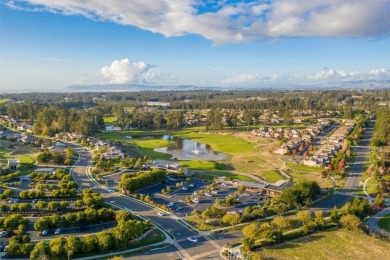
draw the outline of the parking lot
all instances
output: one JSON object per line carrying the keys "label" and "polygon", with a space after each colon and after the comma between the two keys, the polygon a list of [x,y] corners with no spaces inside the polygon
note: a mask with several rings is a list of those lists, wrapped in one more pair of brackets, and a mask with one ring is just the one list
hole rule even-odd
{"label": "parking lot", "polygon": [[[161,183],[140,191],[138,192],[144,195],[149,194],[152,199],[158,203],[166,205],[173,205],[169,208],[179,217],[184,217],[191,214],[194,209],[196,209],[202,212],[207,208],[213,206],[216,198],[220,198],[223,202],[228,196],[232,196],[238,189],[232,185],[219,183],[213,191],[200,197],[200,202],[188,204],[185,202],[187,196],[191,196],[204,189],[211,183],[193,179],[182,187],[186,188],[176,190],[170,193],[165,196],[160,193],[162,189],[164,189],[168,186],[175,186],[176,184],[181,182],[181,180],[169,180],[165,183]],[[238,212],[243,211],[245,207],[263,204],[266,200],[260,200],[260,196],[257,192],[245,191],[237,198],[238,203],[225,209],[229,212],[233,211]]]}

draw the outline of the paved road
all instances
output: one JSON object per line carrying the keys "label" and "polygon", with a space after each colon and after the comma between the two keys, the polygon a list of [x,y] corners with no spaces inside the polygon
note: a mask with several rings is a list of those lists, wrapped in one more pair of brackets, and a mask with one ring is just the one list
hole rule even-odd
{"label": "paved road", "polygon": [[373,129],[374,121],[369,121],[364,137],[361,141],[359,146],[352,148],[356,150],[357,154],[355,158],[355,161],[352,166],[351,171],[343,188],[336,192],[334,196],[330,199],[324,202],[317,207],[326,210],[328,210],[336,206],[338,207],[342,205],[354,196],[358,190],[359,185],[361,177],[363,173],[365,163],[367,159],[367,155],[370,149],[370,143],[373,133]]}
{"label": "paved road", "polygon": [[[159,212],[155,209],[138,201],[117,193],[112,190],[101,186],[88,176],[88,169],[91,163],[91,155],[89,151],[78,145],[70,143],[67,144],[76,150],[80,155],[80,160],[78,161],[73,169],[73,176],[76,182],[84,189],[88,188],[101,194],[105,201],[118,206],[129,209],[135,213],[150,219],[169,232],[174,235],[175,239],[173,243],[173,247],[176,248],[176,253],[182,256],[183,259],[198,259],[219,253],[220,245],[214,241],[210,236],[201,236],[196,234],[183,225],[178,222],[175,216],[167,216],[163,217],[156,214]],[[188,236],[193,236],[199,239],[199,243],[192,243],[187,240]],[[170,253],[172,247],[160,250],[160,254],[165,254]],[[171,260],[175,256],[170,256]],[[153,259],[157,259],[156,258],[153,254]]]}

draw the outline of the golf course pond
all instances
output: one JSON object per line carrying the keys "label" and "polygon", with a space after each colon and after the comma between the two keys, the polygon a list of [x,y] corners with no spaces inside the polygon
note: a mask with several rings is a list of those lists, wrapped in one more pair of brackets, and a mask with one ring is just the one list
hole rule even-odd
{"label": "golf course pond", "polygon": [[198,143],[191,140],[177,137],[170,135],[145,135],[143,136],[129,135],[124,138],[131,139],[141,139],[145,140],[160,139],[172,141],[168,147],[156,148],[153,150],[157,152],[166,153],[172,155],[172,159],[185,160],[210,160],[208,161],[224,160],[228,158],[228,156],[224,154],[216,152],[207,144]]}

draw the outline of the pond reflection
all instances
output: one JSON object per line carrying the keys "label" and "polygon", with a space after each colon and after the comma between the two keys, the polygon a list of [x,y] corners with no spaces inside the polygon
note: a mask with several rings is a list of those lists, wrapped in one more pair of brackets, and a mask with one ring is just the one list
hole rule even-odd
{"label": "pond reflection", "polygon": [[142,140],[159,139],[167,140],[171,141],[168,147],[157,148],[153,150],[162,153],[167,153],[171,155],[173,159],[184,160],[223,160],[227,159],[227,155],[220,153],[216,152],[207,144],[198,143],[190,140],[177,137],[169,135],[163,135],[161,136],[126,136],[126,138],[133,139],[144,139]]}

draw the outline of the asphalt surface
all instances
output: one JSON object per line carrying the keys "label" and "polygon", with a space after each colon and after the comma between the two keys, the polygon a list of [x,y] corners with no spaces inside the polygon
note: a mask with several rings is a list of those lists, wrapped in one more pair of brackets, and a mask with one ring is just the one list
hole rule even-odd
{"label": "asphalt surface", "polygon": [[340,207],[354,196],[358,190],[359,185],[361,177],[363,173],[365,163],[367,159],[367,155],[370,150],[370,142],[372,138],[374,121],[369,121],[368,126],[366,129],[366,132],[363,138],[360,142],[359,146],[353,147],[353,149],[356,149],[356,153],[355,161],[352,166],[351,170],[349,174],[346,182],[343,188],[336,192],[332,198],[324,202],[316,207],[326,210],[332,209],[334,206]]}
{"label": "asphalt surface", "polygon": [[[110,203],[130,210],[151,220],[169,232],[174,235],[174,241],[172,245],[162,249],[152,250],[140,255],[129,257],[132,259],[158,259],[162,260],[167,259],[220,259],[219,252],[220,248],[228,242],[239,241],[242,237],[242,231],[236,231],[207,236],[200,235],[196,234],[178,222],[177,217],[173,215],[165,216],[159,216],[157,210],[140,202],[127,197],[119,195],[109,188],[105,188],[96,183],[86,174],[91,162],[91,155],[89,151],[78,145],[74,144],[68,144],[80,153],[80,159],[73,169],[73,176],[76,182],[83,188],[88,188],[101,194],[105,201]],[[343,189],[337,191],[331,199],[320,204],[318,208],[328,210],[336,206],[340,206],[353,196],[354,196],[358,188],[365,161],[369,150],[369,146],[372,135],[373,122],[370,122],[364,137],[361,141],[359,147],[356,147],[357,151],[356,159]],[[199,240],[197,243],[191,242],[186,239],[191,236],[195,237]]]}
{"label": "asphalt surface", "polygon": [[[172,251],[171,247],[163,249],[155,253],[164,255],[169,254],[168,259],[174,259],[178,253],[181,257],[177,257],[180,259],[199,259],[217,254],[219,255],[220,245],[208,236],[202,236],[195,233],[185,226],[180,223],[174,215],[164,216],[160,216],[157,214],[159,211],[136,200],[134,200],[126,196],[122,196],[110,189],[102,187],[91,179],[87,174],[88,169],[91,163],[91,155],[89,151],[82,147],[76,144],[68,143],[68,145],[76,150],[80,154],[80,158],[73,168],[73,176],[75,181],[84,189],[90,189],[101,194],[105,201],[110,203],[130,210],[135,213],[143,216],[151,220],[172,234],[175,239],[173,246],[177,250],[174,252],[170,252]],[[189,242],[187,238],[191,236],[199,239],[198,243]],[[151,252],[153,259],[159,259]]]}

